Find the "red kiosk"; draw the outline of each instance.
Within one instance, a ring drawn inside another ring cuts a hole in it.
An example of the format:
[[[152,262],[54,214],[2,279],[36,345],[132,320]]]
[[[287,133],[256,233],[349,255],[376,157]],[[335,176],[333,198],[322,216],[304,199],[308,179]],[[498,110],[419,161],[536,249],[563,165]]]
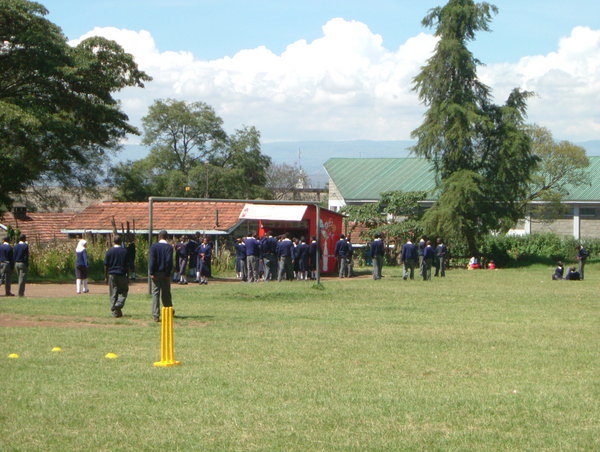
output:
[[[313,204],[300,205],[266,204],[260,204],[246,203],[238,217],[242,220],[254,220],[258,222],[258,230],[259,236],[263,236],[267,230],[276,235],[288,232],[297,237],[304,236],[310,243],[310,237],[317,235],[317,207]],[[323,273],[336,272],[336,260],[334,254],[335,245],[342,232],[343,221],[344,215],[324,208],[320,208],[320,229],[321,257],[320,268]]]

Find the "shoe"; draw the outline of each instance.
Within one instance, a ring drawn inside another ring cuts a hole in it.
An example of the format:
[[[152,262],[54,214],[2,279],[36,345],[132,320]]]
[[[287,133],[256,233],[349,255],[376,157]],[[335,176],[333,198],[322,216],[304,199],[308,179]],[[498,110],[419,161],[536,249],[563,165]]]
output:
[[[161,321],[159,317],[155,317],[153,318],[154,322],[158,322],[157,323]]]
[[[82,293],[89,293],[89,290],[83,290]]]
[[[116,310],[112,312],[112,316],[116,318],[124,317],[123,316],[122,311],[120,309],[116,309]]]
[[[5,295],[8,297],[13,297],[16,295],[12,293],[9,293]]]

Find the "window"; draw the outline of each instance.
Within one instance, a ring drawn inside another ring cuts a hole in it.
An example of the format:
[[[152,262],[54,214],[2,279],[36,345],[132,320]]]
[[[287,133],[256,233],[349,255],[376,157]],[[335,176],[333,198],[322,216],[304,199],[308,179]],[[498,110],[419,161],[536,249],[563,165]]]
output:
[[[578,210],[580,210],[580,216],[596,216],[596,208],[582,207]]]

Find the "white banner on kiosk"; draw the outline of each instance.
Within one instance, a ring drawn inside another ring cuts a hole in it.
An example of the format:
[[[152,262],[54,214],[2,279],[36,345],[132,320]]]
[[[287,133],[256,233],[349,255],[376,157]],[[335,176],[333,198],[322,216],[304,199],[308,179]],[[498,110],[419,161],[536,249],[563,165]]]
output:
[[[239,219],[261,220],[288,221],[302,221],[308,206],[296,205],[280,205],[258,204],[246,204],[239,215]]]

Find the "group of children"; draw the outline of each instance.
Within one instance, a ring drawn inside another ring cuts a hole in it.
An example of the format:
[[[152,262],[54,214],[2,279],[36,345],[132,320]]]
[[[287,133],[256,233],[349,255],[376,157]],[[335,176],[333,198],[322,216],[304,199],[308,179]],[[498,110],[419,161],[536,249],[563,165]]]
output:
[[[238,279],[249,282],[281,280],[305,280],[316,279],[317,257],[317,242],[316,237],[312,236],[309,244],[305,237],[292,238],[288,232],[275,237],[271,232],[267,231],[262,238],[255,234],[250,234],[246,237],[237,237],[235,245],[236,261],[236,272]]]

